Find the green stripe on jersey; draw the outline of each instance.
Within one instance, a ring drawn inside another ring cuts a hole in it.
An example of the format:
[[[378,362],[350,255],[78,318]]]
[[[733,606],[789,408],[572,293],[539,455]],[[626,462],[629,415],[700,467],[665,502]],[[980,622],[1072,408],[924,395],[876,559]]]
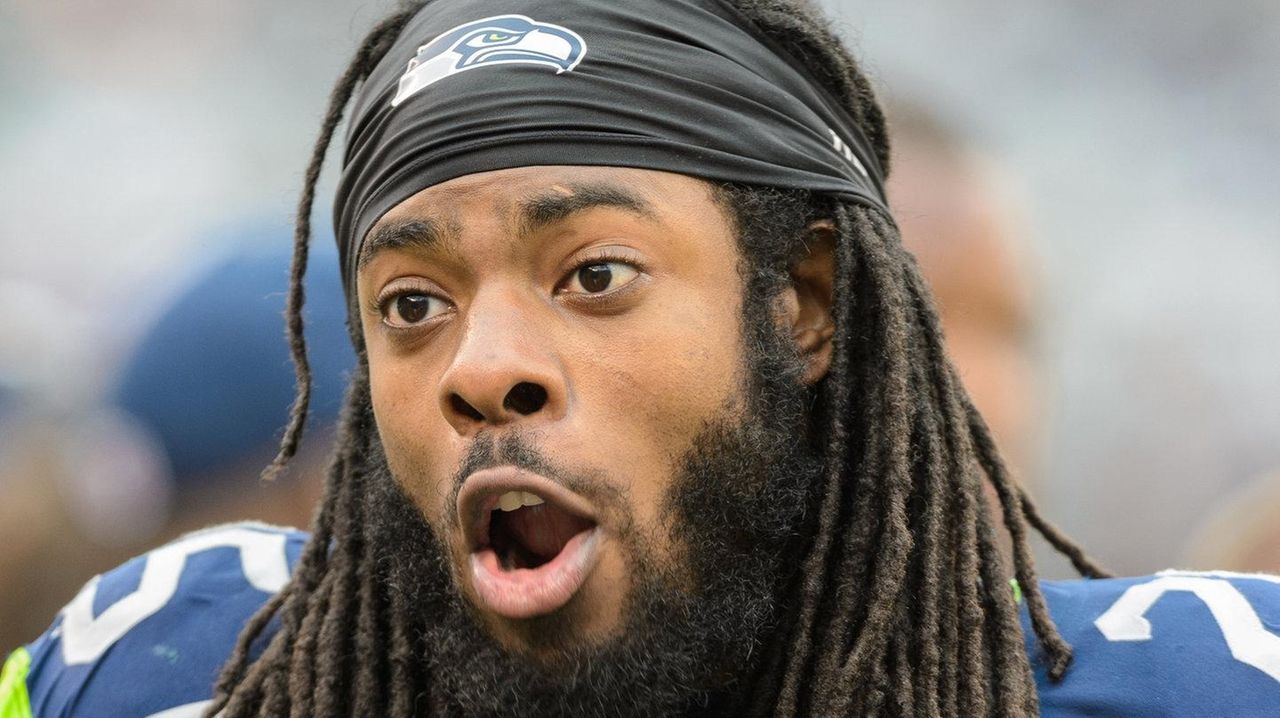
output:
[[[31,661],[30,655],[25,648],[19,648],[10,655],[0,673],[0,718],[32,718],[26,683]]]

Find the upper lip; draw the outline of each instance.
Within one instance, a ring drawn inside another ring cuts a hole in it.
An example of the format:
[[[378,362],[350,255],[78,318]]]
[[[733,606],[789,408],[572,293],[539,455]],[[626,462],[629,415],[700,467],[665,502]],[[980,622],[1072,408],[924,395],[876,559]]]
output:
[[[458,518],[467,536],[470,551],[475,551],[487,545],[491,512],[497,507],[499,497],[510,491],[523,491],[535,494],[560,509],[597,524],[595,508],[584,498],[552,480],[539,474],[512,466],[501,466],[474,472],[464,480],[457,499]]]

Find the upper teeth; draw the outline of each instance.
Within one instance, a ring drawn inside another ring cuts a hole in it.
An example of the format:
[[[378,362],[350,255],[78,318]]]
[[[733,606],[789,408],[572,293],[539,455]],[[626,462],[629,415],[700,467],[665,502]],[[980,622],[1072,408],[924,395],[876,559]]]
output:
[[[525,506],[535,506],[545,503],[542,498],[530,492],[518,491],[509,491],[500,496],[498,506],[501,511],[514,511]]]

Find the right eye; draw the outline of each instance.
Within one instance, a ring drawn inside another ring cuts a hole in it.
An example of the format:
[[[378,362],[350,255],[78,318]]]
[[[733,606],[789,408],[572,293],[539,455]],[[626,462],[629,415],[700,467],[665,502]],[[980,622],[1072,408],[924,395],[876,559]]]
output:
[[[383,322],[392,328],[412,328],[423,324],[447,311],[449,307],[448,303],[438,297],[420,292],[405,292],[387,298],[380,309]]]

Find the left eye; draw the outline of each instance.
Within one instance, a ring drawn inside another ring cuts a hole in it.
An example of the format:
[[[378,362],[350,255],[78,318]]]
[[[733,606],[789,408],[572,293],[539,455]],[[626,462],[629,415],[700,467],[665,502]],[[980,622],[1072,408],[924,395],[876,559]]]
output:
[[[490,33],[483,39],[487,42],[502,42],[511,39],[512,36],[508,34],[498,33]]]
[[[410,292],[391,297],[380,308],[384,323],[394,328],[407,328],[423,324],[447,311],[449,306],[444,300],[428,294]]]
[[[635,279],[639,272],[636,268],[624,262],[605,261],[603,262],[594,262],[580,266],[570,276],[565,286],[565,291],[583,294],[597,294],[623,286]]]

